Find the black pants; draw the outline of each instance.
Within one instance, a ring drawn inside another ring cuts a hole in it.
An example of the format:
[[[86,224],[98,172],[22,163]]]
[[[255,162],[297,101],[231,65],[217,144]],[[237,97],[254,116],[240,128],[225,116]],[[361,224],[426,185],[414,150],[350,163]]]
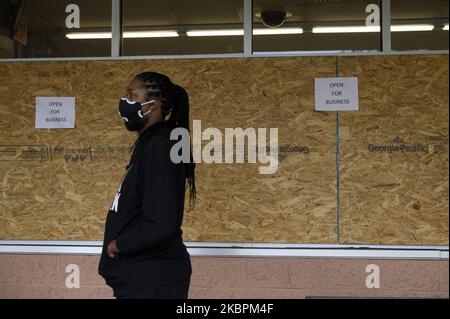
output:
[[[190,283],[190,279],[172,284],[154,286],[128,294],[120,296],[117,296],[117,299],[187,299],[188,295],[189,287]]]

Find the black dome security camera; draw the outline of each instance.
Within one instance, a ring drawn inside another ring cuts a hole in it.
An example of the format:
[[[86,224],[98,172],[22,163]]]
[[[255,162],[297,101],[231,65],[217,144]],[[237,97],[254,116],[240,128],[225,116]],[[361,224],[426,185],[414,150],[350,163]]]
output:
[[[255,16],[261,19],[263,24],[268,27],[272,28],[281,26],[285,21],[287,18],[291,16],[291,14],[283,11],[269,11],[265,12],[257,13]]]

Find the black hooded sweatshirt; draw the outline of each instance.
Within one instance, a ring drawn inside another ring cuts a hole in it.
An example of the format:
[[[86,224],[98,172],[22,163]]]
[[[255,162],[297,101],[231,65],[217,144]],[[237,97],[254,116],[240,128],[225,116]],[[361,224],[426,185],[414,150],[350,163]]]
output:
[[[186,175],[183,163],[177,164],[173,163],[170,158],[170,152],[172,145],[178,141],[170,140],[171,125],[166,122],[159,122],[148,127],[139,135],[132,158],[127,168],[117,193],[109,209],[105,225],[104,242],[99,267],[99,273],[105,280],[107,284],[113,288],[114,296],[119,296],[157,285],[169,284],[188,279],[192,273],[190,258],[182,239],[182,232],[181,228],[183,217],[186,179]],[[119,259],[114,259],[108,256],[106,250],[107,245],[114,239],[120,252]]]

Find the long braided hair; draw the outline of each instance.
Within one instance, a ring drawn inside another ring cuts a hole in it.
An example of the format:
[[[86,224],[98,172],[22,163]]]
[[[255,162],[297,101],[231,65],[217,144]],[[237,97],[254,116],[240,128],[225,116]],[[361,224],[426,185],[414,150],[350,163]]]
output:
[[[188,95],[185,89],[178,85],[173,83],[166,75],[155,72],[145,72],[137,75],[135,78],[141,82],[146,91],[146,99],[156,98],[160,99],[163,122],[164,120],[173,127],[181,127],[190,131],[189,124],[189,100]],[[192,151],[191,153],[192,148],[190,145],[190,163],[183,163],[186,173],[186,177],[190,192],[189,201],[191,210],[194,207],[196,198],[195,175],[195,163],[193,162]],[[166,116],[170,114],[169,118],[166,120]]]

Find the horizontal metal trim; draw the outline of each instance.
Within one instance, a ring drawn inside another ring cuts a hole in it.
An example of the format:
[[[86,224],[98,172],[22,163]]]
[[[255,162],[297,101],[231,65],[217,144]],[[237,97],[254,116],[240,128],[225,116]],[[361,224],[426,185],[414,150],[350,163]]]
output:
[[[104,61],[127,60],[135,60],[176,59],[195,59],[208,58],[212,59],[219,58],[237,58],[244,57],[244,53],[231,53],[227,54],[204,54],[182,55],[153,55],[131,56],[125,56],[113,57],[109,56],[103,57],[66,57],[44,58],[36,58],[4,59],[0,59],[0,62],[47,62],[70,61]]]
[[[192,256],[205,256],[228,257],[291,257],[314,258],[344,258],[367,259],[448,259],[448,253],[439,251],[429,250],[382,250],[360,249],[300,249],[270,249],[266,248],[254,249],[250,248],[246,249],[240,248],[187,248]]]
[[[243,53],[230,53],[228,54],[205,54],[183,55],[154,55],[132,56],[127,56],[113,57],[109,56],[105,57],[66,57],[44,58],[22,58],[14,59],[10,58],[6,59],[0,59],[0,62],[47,62],[70,61],[95,61],[136,60],[144,60],[185,59],[202,59],[241,58],[245,57]],[[402,55],[434,55],[449,54],[449,50],[423,50],[401,51],[390,51],[386,52],[378,51],[341,51],[331,50],[329,51],[281,51],[253,52],[250,57],[303,57],[326,56],[379,56]]]
[[[448,55],[450,50],[425,50],[403,51],[370,51],[372,50],[364,51],[343,51],[315,51],[315,55],[311,55],[309,51],[276,51],[254,52],[253,57],[285,57],[295,56],[299,57],[308,56],[384,56],[407,55]]]
[[[376,259],[448,259],[448,246],[435,246],[425,245],[421,246],[403,245],[367,245],[317,244],[247,243],[219,243],[185,242],[189,252],[193,256],[226,257],[292,257],[315,258],[353,258]],[[24,241],[0,240],[0,253],[7,254],[68,254],[97,255],[101,253],[102,241]]]
[[[449,245],[385,245],[363,244],[325,244],[303,243],[251,243],[229,242],[204,242],[184,241],[185,245],[189,247],[216,248],[306,248],[321,249],[325,248],[332,249],[348,248],[361,249],[397,249],[406,250],[410,249],[417,250],[449,250]],[[0,245],[28,245],[51,246],[102,246],[102,241],[98,240],[0,240]]]

